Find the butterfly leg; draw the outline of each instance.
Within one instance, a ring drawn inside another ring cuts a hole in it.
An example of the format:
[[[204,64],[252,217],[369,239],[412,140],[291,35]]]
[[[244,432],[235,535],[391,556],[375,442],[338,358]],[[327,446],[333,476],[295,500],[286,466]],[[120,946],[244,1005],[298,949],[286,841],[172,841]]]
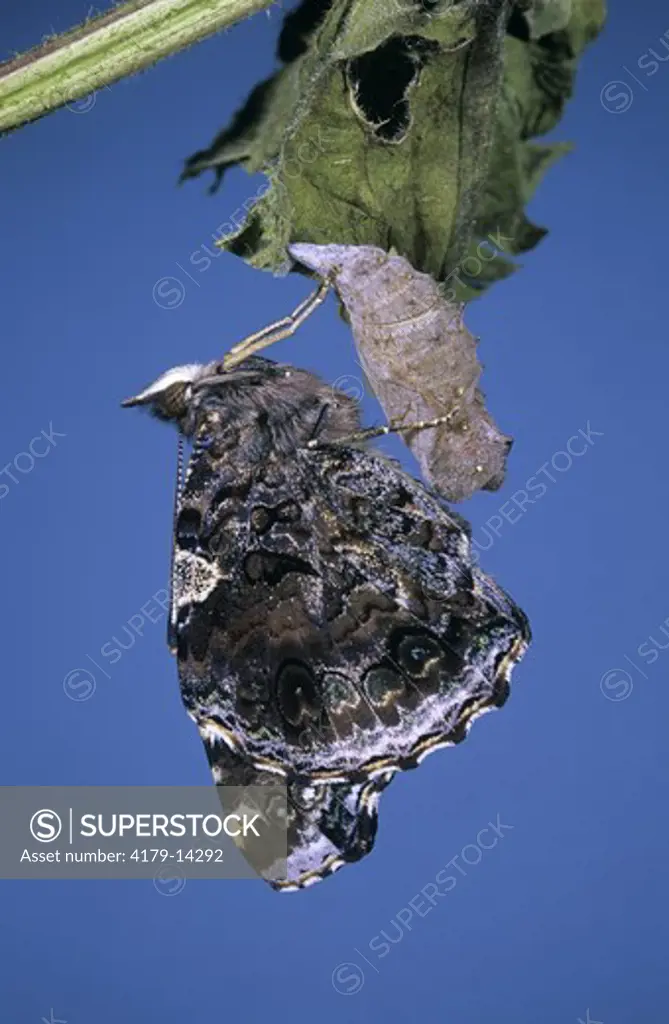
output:
[[[330,279],[325,279],[314,292],[310,295],[288,316],[281,319],[250,335],[231,348],[224,358],[223,365],[226,370],[236,365],[254,353],[292,335],[326,298],[331,284]]]
[[[367,428],[342,438],[337,438],[335,442],[329,441],[329,446],[333,443],[344,445],[356,444],[367,441],[376,437],[384,436],[394,433],[404,434],[438,427],[447,423],[457,411],[457,407],[448,413],[432,419],[405,423],[393,421],[384,426]],[[307,447],[312,449],[318,447],[320,443],[316,438],[307,442]]]

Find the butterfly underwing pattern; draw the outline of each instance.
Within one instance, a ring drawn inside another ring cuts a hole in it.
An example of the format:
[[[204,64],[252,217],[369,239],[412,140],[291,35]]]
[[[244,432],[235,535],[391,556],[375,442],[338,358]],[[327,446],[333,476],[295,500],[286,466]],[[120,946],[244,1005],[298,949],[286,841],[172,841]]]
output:
[[[252,355],[228,370],[222,362],[173,368],[125,405],[144,405],[160,419],[172,421],[193,446],[178,506],[175,527],[172,625],[183,701],[201,734],[217,785],[285,784],[289,855],[284,878],[265,876],[277,889],[298,889],[369,853],[375,839],[378,797],[399,770],[416,767],[430,751],[462,741],[476,716],[505,702],[512,667],[522,656],[531,636],[525,614],[474,562],[467,523],[395,463],[363,446],[357,402],[309,372]]]
[[[345,865],[363,858],[373,847],[377,826],[377,808],[380,795],[393,778],[393,772],[360,783],[293,781],[279,788],[274,774],[256,770],[250,762],[240,757],[225,745],[204,743],[215,780],[219,780],[219,795],[226,812],[260,811],[262,820],[277,829],[274,843],[267,843],[264,830],[259,840],[251,835],[234,840],[254,870],[277,890],[289,891],[308,887]],[[258,801],[258,794],[266,794],[266,798]]]

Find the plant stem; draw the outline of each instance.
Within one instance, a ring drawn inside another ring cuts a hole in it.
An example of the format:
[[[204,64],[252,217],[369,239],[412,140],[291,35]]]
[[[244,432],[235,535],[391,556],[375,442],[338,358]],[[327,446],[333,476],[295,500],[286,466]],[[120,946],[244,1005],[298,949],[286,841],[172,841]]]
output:
[[[68,32],[58,36],[0,66],[0,133],[9,131],[145,68],[171,54],[271,5],[275,0],[130,0]]]

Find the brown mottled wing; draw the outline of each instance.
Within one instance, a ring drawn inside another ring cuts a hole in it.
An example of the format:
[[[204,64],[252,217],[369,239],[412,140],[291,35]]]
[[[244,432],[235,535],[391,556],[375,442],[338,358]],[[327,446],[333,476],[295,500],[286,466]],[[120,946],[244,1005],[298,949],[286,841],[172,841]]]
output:
[[[380,794],[392,779],[392,773],[360,784],[336,783],[290,783],[279,789],[276,776],[258,770],[230,750],[225,744],[209,738],[204,744],[223,807],[229,814],[249,808],[260,811],[273,827],[273,836],[285,836],[287,849],[276,855],[276,842],[268,845],[263,838],[268,830],[261,830],[260,840],[250,835],[235,840],[243,855],[262,878],[279,891],[294,891],[309,886],[333,873],[346,864],[359,860],[372,851],[377,829],[377,808]]]
[[[272,454],[244,473],[223,468],[212,474],[205,464],[191,464],[177,526],[176,573],[178,660],[183,699],[207,744],[220,743],[261,771],[302,784],[311,781],[363,785],[350,799],[362,798],[365,783],[414,766],[430,751],[463,739],[474,716],[505,701],[511,667],[520,658],[530,637],[525,615],[473,562],[468,533],[437,499],[394,464],[362,450],[333,446],[297,452],[293,460],[276,459]]]

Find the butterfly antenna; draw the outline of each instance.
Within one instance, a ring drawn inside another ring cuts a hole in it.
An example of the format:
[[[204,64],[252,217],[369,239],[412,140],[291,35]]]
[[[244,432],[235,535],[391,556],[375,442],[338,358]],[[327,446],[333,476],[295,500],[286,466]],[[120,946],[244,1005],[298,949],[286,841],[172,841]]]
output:
[[[175,559],[177,522],[179,517],[183,487],[184,445],[184,437],[180,434],[178,438],[177,455],[177,466],[173,513],[172,548],[170,567],[170,583],[169,614],[167,634],[167,641],[170,652],[176,655],[177,647],[177,637],[176,633],[177,619],[175,596],[175,576],[176,566]]]

